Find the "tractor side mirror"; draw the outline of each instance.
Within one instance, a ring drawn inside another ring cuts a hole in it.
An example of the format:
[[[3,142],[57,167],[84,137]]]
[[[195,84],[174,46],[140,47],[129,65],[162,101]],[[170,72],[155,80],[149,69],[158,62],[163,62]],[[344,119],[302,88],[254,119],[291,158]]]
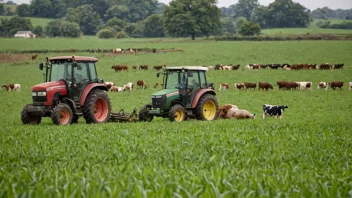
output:
[[[78,65],[76,61],[73,61],[72,64],[73,67],[77,67],[77,65]]]
[[[43,70],[44,64],[42,63],[39,64],[39,69],[42,70]]]
[[[188,71],[187,74],[188,77],[193,77],[193,72],[192,71]]]

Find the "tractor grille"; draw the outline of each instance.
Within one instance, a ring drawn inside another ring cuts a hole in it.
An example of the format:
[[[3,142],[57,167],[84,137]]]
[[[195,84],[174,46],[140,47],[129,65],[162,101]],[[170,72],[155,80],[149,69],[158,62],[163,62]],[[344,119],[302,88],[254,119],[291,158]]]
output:
[[[47,102],[47,97],[45,96],[32,96],[33,102]]]
[[[152,106],[156,108],[160,108],[165,106],[166,104],[166,95],[162,95],[164,96],[152,96]]]

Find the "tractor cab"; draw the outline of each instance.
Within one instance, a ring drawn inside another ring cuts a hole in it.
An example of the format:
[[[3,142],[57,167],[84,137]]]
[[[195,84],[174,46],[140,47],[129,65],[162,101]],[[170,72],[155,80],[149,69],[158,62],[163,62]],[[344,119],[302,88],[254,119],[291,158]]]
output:
[[[49,62],[47,62],[46,69],[45,82],[51,82],[63,81],[67,87],[67,96],[76,102],[79,101],[81,95],[84,89],[88,84],[92,83],[96,83],[101,82],[97,78],[97,74],[95,64],[98,60],[96,58],[86,57],[78,57],[63,56],[59,57],[54,57],[49,59]],[[40,69],[43,69],[43,65],[41,62]],[[48,84],[50,87],[50,83]]]
[[[143,121],[152,121],[153,116],[162,117],[168,117],[172,121],[182,121],[188,118],[196,118],[200,120],[213,120],[217,118],[218,104],[216,99],[214,90],[210,89],[210,83],[207,82],[206,74],[207,68],[199,66],[181,66],[177,67],[169,67],[164,70],[163,86],[163,90],[156,92],[152,94],[152,104],[147,104],[140,110],[139,119]]]

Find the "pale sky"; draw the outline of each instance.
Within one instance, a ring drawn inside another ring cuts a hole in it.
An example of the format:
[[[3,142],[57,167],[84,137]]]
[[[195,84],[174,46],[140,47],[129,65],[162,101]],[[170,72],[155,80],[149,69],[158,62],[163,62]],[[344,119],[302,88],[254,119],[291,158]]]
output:
[[[294,0],[292,1],[297,2],[309,9],[313,10],[317,8],[321,8],[326,6],[332,9],[348,9],[352,8],[352,0]],[[235,4],[239,1],[237,0],[218,0],[218,7],[228,7],[231,5]],[[273,0],[259,0],[259,3],[266,6],[271,3],[275,1]],[[18,4],[24,3],[28,3],[31,1],[29,0],[11,0],[14,2]],[[168,4],[171,0],[159,0],[159,2],[160,2]],[[7,0],[3,1],[7,2]]]

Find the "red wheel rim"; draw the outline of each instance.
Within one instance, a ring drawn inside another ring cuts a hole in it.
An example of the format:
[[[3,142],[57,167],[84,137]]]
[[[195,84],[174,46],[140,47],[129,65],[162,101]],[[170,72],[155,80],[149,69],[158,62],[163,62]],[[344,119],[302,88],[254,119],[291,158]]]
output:
[[[108,105],[106,101],[104,99],[100,98],[96,101],[94,111],[94,115],[97,121],[100,122],[104,121],[106,118],[108,114]]]
[[[64,125],[67,124],[68,124],[68,123],[70,119],[70,114],[68,110],[64,109],[60,111],[60,123]]]

